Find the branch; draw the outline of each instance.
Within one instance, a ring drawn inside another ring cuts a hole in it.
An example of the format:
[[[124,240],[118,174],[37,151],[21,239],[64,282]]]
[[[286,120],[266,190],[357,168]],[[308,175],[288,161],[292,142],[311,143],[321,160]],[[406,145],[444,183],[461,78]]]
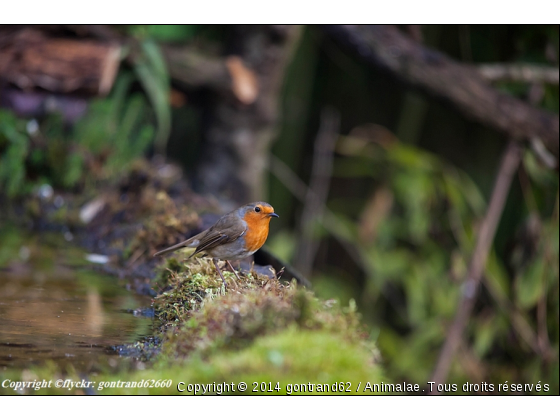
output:
[[[526,64],[486,64],[477,66],[478,70],[483,77],[489,81],[498,81],[502,80],[513,81],[517,81],[531,83],[546,83],[558,85],[559,83],[559,69],[547,66],[543,66]]]
[[[344,43],[363,59],[396,75],[405,81],[424,90],[429,94],[443,99],[451,103],[467,116],[502,132],[512,139],[518,141],[536,137],[541,139],[547,148],[557,157],[559,152],[559,120],[558,116],[530,105],[518,99],[503,93],[489,85],[476,68],[458,63],[441,53],[421,45],[407,37],[395,27],[389,26],[327,26],[325,30],[338,40]]]
[[[359,246],[356,245],[353,234],[349,233],[346,226],[337,215],[333,213],[325,206],[321,209],[323,216],[321,222],[324,229],[332,235],[355,263],[359,267],[367,271],[368,263],[368,257]],[[307,195],[315,195],[315,192],[307,187],[307,186],[289,166],[273,155],[271,155],[268,168],[271,174],[275,176],[300,202],[304,203]],[[405,319],[406,315],[396,307],[399,318]],[[385,290],[380,291],[388,299],[390,299]]]
[[[259,94],[260,88],[257,75],[254,71],[247,67],[246,63],[238,56],[221,57],[206,55],[192,48],[188,47],[162,46],[162,48],[169,70],[171,78],[190,87],[208,87],[218,91],[223,91],[231,93],[242,103],[246,105],[254,103]]]
[[[273,155],[270,155],[269,170],[300,202],[304,203],[308,194],[315,195],[315,192],[307,187],[307,186],[289,166]],[[329,232],[340,244],[359,267],[367,267],[367,264],[360,250],[345,234],[346,229],[337,216],[324,206],[322,210],[323,218],[321,222],[325,230]]]
[[[313,228],[316,222],[322,223],[326,201],[328,194],[332,169],[334,146],[338,136],[340,124],[340,114],[333,109],[325,108],[321,114],[321,121],[319,131],[315,143],[311,176],[308,189],[305,197],[300,226],[302,234],[297,251],[294,265],[302,271],[304,275],[309,276],[318,247],[318,242],[313,237]]]
[[[106,95],[110,92],[117,74],[120,63],[121,47],[118,43],[101,42],[96,40],[76,40],[53,36],[32,28],[26,28],[16,31],[0,32],[0,81],[12,83],[22,89],[27,91],[39,88],[56,93],[73,93]]]
[[[518,143],[510,141],[504,154],[497,176],[487,212],[479,230],[473,255],[468,268],[467,277],[462,287],[462,297],[453,322],[449,330],[431,380],[437,385],[444,382],[447,377],[449,369],[459,345],[465,328],[470,317],[492,242],[503,210],[513,177],[519,165],[521,158],[521,149]]]
[[[217,56],[206,55],[190,47],[182,47],[162,45],[162,51],[167,63],[171,78],[192,87],[198,87],[207,86],[217,90],[231,90],[231,79],[224,58]]]

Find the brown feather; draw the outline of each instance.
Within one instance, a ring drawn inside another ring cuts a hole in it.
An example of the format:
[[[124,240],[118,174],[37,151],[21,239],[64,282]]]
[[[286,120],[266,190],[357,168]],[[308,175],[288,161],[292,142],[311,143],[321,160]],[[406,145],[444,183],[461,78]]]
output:
[[[194,253],[189,256],[189,258],[199,253],[214,247],[217,245],[224,244],[230,242],[228,236],[218,232],[208,237],[204,238],[204,242],[201,242],[196,248]]]
[[[190,247],[189,245],[198,240],[199,241],[194,253],[189,256],[189,258],[201,252],[222,244],[226,244],[234,241],[245,233],[246,228],[242,222],[231,218],[225,218],[230,214],[227,214],[218,220],[214,226],[180,243],[165,249],[154,254],[154,257],[168,253],[184,247]]]

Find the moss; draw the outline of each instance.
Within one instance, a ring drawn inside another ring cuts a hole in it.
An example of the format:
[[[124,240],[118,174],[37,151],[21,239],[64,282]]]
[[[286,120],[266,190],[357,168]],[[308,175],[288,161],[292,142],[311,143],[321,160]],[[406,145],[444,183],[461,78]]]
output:
[[[350,341],[356,342],[367,338],[367,333],[359,328],[359,315],[351,308],[341,309],[337,303],[320,301],[309,291],[298,289],[295,284],[282,283],[276,280],[268,281],[264,286],[256,285],[254,279],[225,295],[214,289],[206,289],[204,297],[198,295],[199,300],[194,299],[186,300],[198,310],[185,311],[175,319],[183,321],[167,331],[162,352],[175,359],[188,356],[190,352],[196,350],[205,354],[218,349],[239,349],[248,345],[257,337],[276,332],[294,325],[303,330],[328,330],[344,335]]]
[[[158,269],[156,284],[161,290],[154,300],[154,308],[162,324],[162,328],[167,329],[187,320],[192,312],[202,305],[205,296],[220,293],[223,286],[211,262],[203,258],[197,258],[187,263],[181,262],[174,258],[170,258],[163,266]],[[229,278],[232,273],[224,272],[224,277]],[[177,251],[181,253],[186,251]]]
[[[194,375],[193,381],[226,381],[253,375],[253,380],[273,381],[277,377],[296,379],[306,382],[312,380],[343,380],[351,375],[355,377],[372,375],[376,380],[380,378],[380,370],[375,364],[377,349],[362,326],[353,300],[349,307],[341,307],[336,300],[324,301],[316,297],[311,291],[298,287],[295,282],[289,283],[269,279],[253,272],[241,275],[242,279],[234,286],[233,273],[222,270],[230,287],[226,291],[209,258],[197,258],[180,263],[172,257],[161,270],[158,280],[163,292],[154,299],[154,307],[162,322],[162,351],[159,356],[158,369],[184,361],[185,376]]]
[[[317,329],[333,326],[341,330],[358,331],[359,320],[354,307],[341,310],[338,303],[334,301],[323,302],[315,297],[312,292],[299,288],[295,284],[270,279],[253,271],[249,273],[239,273],[242,281],[237,281],[234,274],[222,268],[222,272],[229,286],[227,292],[210,258],[193,258],[181,262],[177,259],[171,257],[159,270],[157,284],[162,291],[154,300],[154,308],[167,331],[168,341],[193,343],[198,339],[193,335],[200,335],[197,331],[201,330],[215,338],[222,337],[219,341],[239,341],[279,329],[285,328],[295,322],[300,328]],[[182,255],[189,256],[192,251],[184,250]],[[177,354],[187,354],[184,350]]]
[[[273,387],[278,381],[283,394],[290,392],[285,387],[289,384],[315,384],[352,383],[351,393],[355,393],[357,385],[368,381],[380,383],[383,379],[380,368],[373,363],[373,353],[359,342],[348,341],[332,331],[304,331],[294,325],[278,333],[257,338],[251,346],[241,351],[220,353],[205,361],[197,359],[190,363],[185,372],[185,377],[192,383],[225,383],[245,381],[249,386],[249,391],[243,394],[253,394],[253,381],[259,384],[271,382]],[[296,387],[292,387],[292,393],[326,393],[307,387],[304,392],[294,392]],[[268,385],[264,390],[257,386],[257,393],[272,394],[267,391]],[[339,394],[344,392],[325,392]]]
[[[168,388],[152,388],[148,389],[134,388],[106,389],[97,392],[109,394],[161,394],[180,393],[177,389],[178,382],[183,382],[181,389],[187,390],[188,384],[211,385],[206,394],[280,395],[293,394],[353,394],[360,393],[371,394],[370,390],[364,393],[365,382],[380,383],[385,380],[379,367],[373,361],[373,353],[362,343],[346,341],[341,335],[327,331],[305,331],[293,325],[287,329],[255,339],[252,345],[238,351],[232,350],[222,351],[205,358],[198,353],[187,362],[170,364],[162,363],[156,365],[157,375],[152,371],[136,372],[124,380],[133,381],[141,381],[142,379],[171,380],[173,385]],[[102,377],[104,381],[123,381],[122,375]],[[248,387],[246,391],[240,391],[236,385],[244,381]],[[331,390],[335,382],[339,387],[342,382],[344,391]],[[235,384],[235,388],[222,386],[225,384]],[[195,392],[185,391],[184,395],[191,395]],[[314,384],[313,391],[308,384]],[[321,384],[319,390],[316,384]]]
[[[178,204],[164,191],[155,185],[143,188],[140,193],[137,206],[141,208],[146,216],[140,228],[136,233],[130,242],[127,249],[127,255],[132,255],[136,252],[149,255],[153,254],[154,250],[163,248],[174,244],[184,239],[185,233],[191,231],[199,226],[200,220],[197,211],[191,206],[184,204]],[[147,178],[151,179],[154,176],[146,174]]]

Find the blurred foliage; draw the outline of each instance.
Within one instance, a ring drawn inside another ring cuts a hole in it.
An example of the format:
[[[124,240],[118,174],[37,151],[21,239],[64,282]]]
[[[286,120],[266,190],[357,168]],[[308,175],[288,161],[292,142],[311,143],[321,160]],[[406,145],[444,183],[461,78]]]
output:
[[[122,30],[136,39],[143,40],[150,39],[158,43],[186,43],[195,40],[200,36],[207,38],[213,38],[217,29],[221,27],[217,25],[125,25]]]
[[[138,78],[151,102],[158,123],[158,127],[154,141],[156,150],[160,153],[164,154],[171,127],[171,113],[169,97],[170,81],[165,61],[158,46],[153,40],[148,38],[140,43],[141,47],[141,53],[135,59],[134,69]]]
[[[142,93],[132,91],[133,78],[130,73],[121,72],[111,95],[105,99],[97,99],[90,102],[88,114],[71,128],[65,125],[60,114],[49,114],[40,123],[35,120],[26,121],[17,117],[9,111],[0,109],[0,153],[2,162],[0,166],[0,185],[10,197],[23,196],[45,183],[60,188],[73,188],[82,186],[88,181],[110,177],[121,171],[125,170],[132,161],[146,152],[154,137],[154,128],[150,122],[150,110]]]
[[[24,121],[17,118],[10,112],[5,110],[0,109],[0,187],[6,190],[9,196],[14,196],[19,193],[23,193],[28,192],[21,189],[24,185],[26,172],[25,167],[25,161],[29,153],[29,138],[27,134]]]
[[[109,176],[127,167],[134,158],[143,154],[153,140],[154,128],[149,122],[150,112],[143,94],[131,91],[133,79],[130,74],[121,72],[110,98],[92,102],[90,112],[87,117],[76,124],[73,135],[75,142],[87,152],[93,153],[94,157],[100,157],[105,159],[104,166]],[[75,177],[69,179],[70,183],[79,177]]]
[[[149,35],[159,42],[184,42],[190,40],[197,32],[199,28],[195,25],[147,25],[147,31]]]
[[[129,52],[131,66],[120,71],[109,97],[89,101],[87,114],[71,127],[64,121],[64,117],[57,113],[49,113],[38,121],[19,118],[6,110],[0,110],[0,185],[9,197],[22,196],[36,189],[38,185],[48,184],[61,188],[76,188],[96,179],[114,176],[118,172],[126,170],[135,157],[142,156],[152,145],[158,153],[164,153],[171,128],[171,108],[169,99],[170,81],[164,58],[155,39],[181,33],[187,38],[197,30],[193,27],[184,28],[170,25],[166,28],[147,25],[133,26],[127,28],[136,40],[136,48]],[[138,83],[144,92],[139,91]]]
[[[310,176],[313,144],[322,107],[327,104],[340,110],[342,117],[341,137],[337,145],[329,198],[325,204],[334,215],[313,226],[315,237],[320,243],[311,280],[318,295],[346,302],[354,298],[365,319],[374,330],[389,378],[425,383],[431,375],[458,304],[477,234],[495,178],[504,138],[493,131],[464,119],[454,109],[413,91],[384,74],[368,68],[311,27],[307,30],[289,72],[283,97],[286,120],[274,153],[305,181]],[[558,173],[546,167],[532,151],[526,150],[520,171],[515,177],[487,265],[480,294],[447,383],[516,381],[520,383],[549,382],[553,394],[558,392],[559,311],[558,284]],[[558,65],[558,26],[461,26],[422,26],[423,43],[465,63],[524,63]],[[292,186],[282,184],[272,172],[270,200],[279,214],[297,215],[302,207],[295,199]],[[268,244],[274,252],[291,259],[301,233],[286,226],[271,234]],[[558,113],[559,92],[557,85],[544,85],[539,107]],[[526,101],[533,86],[517,82],[496,82],[495,87]],[[298,216],[275,224],[298,224]],[[402,128],[414,131],[405,136]]]
[[[337,228],[332,223],[316,230],[317,239],[322,239],[328,248],[312,281],[319,296],[347,301],[357,297],[360,310],[376,330],[377,341],[389,376],[396,381],[425,382],[430,376],[456,310],[474,246],[475,235],[486,207],[485,199],[467,174],[432,154],[412,146],[396,142],[384,145],[362,138],[347,136],[339,140],[333,177],[346,185],[362,182],[371,185],[361,205],[355,205],[351,196],[332,196],[327,206],[336,214]],[[474,381],[535,383],[540,380],[549,384],[553,393],[558,391],[558,313],[559,309],[558,270],[558,178],[553,172],[542,166],[531,151],[525,151],[524,169],[528,175],[525,193],[537,208],[527,214],[521,226],[509,231],[513,235],[503,256],[493,252],[489,256],[482,291],[448,382],[461,384]],[[365,282],[362,286],[340,270],[341,250],[337,243],[349,243],[358,254]],[[294,242],[284,231],[270,246],[281,253],[294,248]]]
[[[421,382],[429,376],[434,365],[449,324],[455,313],[466,271],[474,246],[474,236],[485,206],[481,195],[467,175],[449,165],[445,165],[435,156],[409,146],[397,144],[385,149],[371,145],[352,151],[353,155],[339,162],[337,176],[348,175],[343,166],[350,165],[369,173],[377,185],[366,203],[352,241],[360,244],[366,280],[361,303],[364,312],[372,317],[381,328],[379,343],[382,353],[390,361],[391,371],[397,378]],[[537,229],[538,244],[526,244],[532,238],[520,238],[512,247],[533,246],[532,256],[525,251],[523,266],[515,269],[508,260],[502,260],[493,252],[489,258],[482,301],[471,318],[467,341],[473,345],[471,350],[467,346],[460,352],[451,382],[465,383],[485,372],[481,379],[496,383],[507,380],[531,383],[534,372],[534,351],[526,340],[542,340],[541,333],[551,338],[548,357],[558,352],[558,335],[553,326],[558,324],[554,314],[558,315],[558,245],[558,217],[556,208],[554,216]],[[558,389],[558,383],[550,369],[552,360],[541,364],[539,379],[553,384],[553,389]],[[534,314],[539,302],[546,308],[548,320],[540,320]],[[549,179],[551,190],[558,190],[558,180]],[[375,205],[388,197],[392,203],[387,206]],[[507,322],[513,317],[521,318],[521,322]],[[545,274],[543,270],[545,264],[551,268]],[[371,237],[364,237],[364,233],[371,232],[374,225]],[[513,366],[505,360],[515,360]],[[500,361],[489,361],[499,356]]]

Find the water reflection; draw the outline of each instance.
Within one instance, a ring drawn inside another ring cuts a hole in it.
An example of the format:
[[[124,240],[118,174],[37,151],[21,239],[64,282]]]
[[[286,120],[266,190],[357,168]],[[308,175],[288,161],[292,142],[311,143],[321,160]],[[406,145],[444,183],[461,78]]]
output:
[[[136,295],[118,285],[116,279],[84,269],[84,251],[63,246],[53,236],[28,238],[19,243],[20,249],[13,253],[14,257],[0,266],[0,368],[23,368],[51,360],[62,367],[70,363],[79,371],[88,371],[111,362],[118,358],[110,348],[114,345],[129,343],[151,333],[151,318],[133,316],[125,310],[149,306],[151,298]]]

